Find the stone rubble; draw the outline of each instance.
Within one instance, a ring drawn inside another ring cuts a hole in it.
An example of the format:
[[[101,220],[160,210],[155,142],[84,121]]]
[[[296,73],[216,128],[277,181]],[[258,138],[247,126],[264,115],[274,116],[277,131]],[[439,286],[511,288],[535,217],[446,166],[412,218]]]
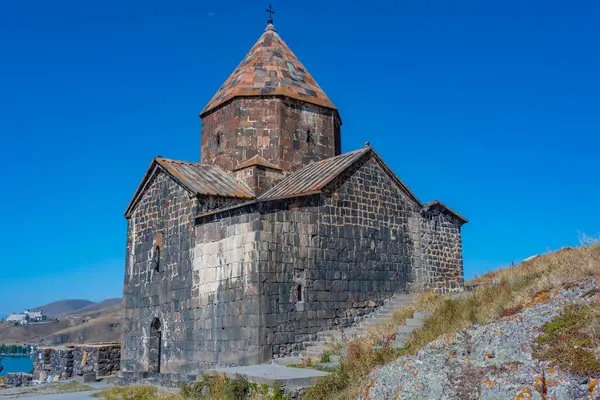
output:
[[[573,289],[559,289],[539,295],[519,313],[482,325],[477,325],[459,332],[443,335],[423,348],[414,356],[408,356],[373,371],[357,400],[378,399],[539,399],[543,398],[540,392],[543,378],[548,391],[548,399],[562,400],[585,399],[599,399],[600,393],[596,381],[564,371],[550,362],[533,359],[531,346],[544,324],[551,321],[560,314],[566,305],[574,303],[591,303],[597,296],[583,296],[591,289],[597,287],[591,283],[580,283]]]

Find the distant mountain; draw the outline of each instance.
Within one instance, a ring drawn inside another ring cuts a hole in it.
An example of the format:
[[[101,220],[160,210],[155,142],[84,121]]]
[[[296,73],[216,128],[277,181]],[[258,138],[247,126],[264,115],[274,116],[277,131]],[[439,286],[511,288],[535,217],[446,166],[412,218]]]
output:
[[[123,298],[110,298],[112,299],[107,299],[100,302],[94,303],[89,305],[70,313],[68,314],[76,314],[87,313],[101,310],[121,304]]]
[[[33,311],[42,310],[43,314],[50,318],[57,318],[65,315],[74,313],[76,311],[95,304],[94,302],[88,300],[74,299],[70,299],[68,300],[62,300],[54,302],[41,306],[31,309]]]

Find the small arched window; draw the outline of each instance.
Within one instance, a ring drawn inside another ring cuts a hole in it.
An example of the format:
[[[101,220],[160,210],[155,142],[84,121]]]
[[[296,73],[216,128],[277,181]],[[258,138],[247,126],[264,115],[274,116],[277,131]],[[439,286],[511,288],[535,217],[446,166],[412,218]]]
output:
[[[306,142],[308,143],[312,143],[312,134],[310,129],[308,129],[306,135]]]
[[[221,146],[221,135],[219,132],[216,136],[216,146],[219,147]]]
[[[297,291],[297,302],[302,303],[300,302],[304,302],[303,292],[303,288],[302,284],[298,284],[296,289]]]
[[[152,262],[154,269],[156,272],[160,271],[160,253],[161,251],[159,246],[154,247],[153,256]]]

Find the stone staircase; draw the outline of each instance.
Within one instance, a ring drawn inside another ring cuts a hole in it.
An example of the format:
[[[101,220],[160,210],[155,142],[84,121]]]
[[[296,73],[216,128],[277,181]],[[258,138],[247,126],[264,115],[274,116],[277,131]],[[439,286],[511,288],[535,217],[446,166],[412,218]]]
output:
[[[315,358],[321,356],[328,346],[331,341],[341,341],[344,339],[359,338],[363,337],[368,330],[385,322],[392,318],[395,311],[406,307],[415,300],[418,295],[414,294],[404,294],[396,293],[380,307],[366,318],[355,326],[347,328],[343,330],[339,329],[319,332],[317,336],[317,340],[310,345],[301,353],[302,357]],[[417,320],[417,317],[411,319]],[[414,325],[416,327],[421,325]]]
[[[429,318],[433,314],[430,312],[417,312],[415,311],[412,318],[408,318],[403,325],[400,325],[397,330],[396,337],[392,345],[395,347],[400,348],[404,347],[406,343],[406,339],[410,336],[415,329],[422,327],[425,319]]]

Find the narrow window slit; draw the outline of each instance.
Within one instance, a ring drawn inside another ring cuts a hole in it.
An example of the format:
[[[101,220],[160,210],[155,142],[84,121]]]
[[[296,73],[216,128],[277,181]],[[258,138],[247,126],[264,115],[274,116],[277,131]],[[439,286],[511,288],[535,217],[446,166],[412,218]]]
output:
[[[154,270],[157,272],[159,272],[160,268],[160,247],[156,246],[153,253],[153,260]]]
[[[297,300],[298,302],[302,302],[304,301],[303,296],[303,288],[301,284],[298,284],[297,287]]]

